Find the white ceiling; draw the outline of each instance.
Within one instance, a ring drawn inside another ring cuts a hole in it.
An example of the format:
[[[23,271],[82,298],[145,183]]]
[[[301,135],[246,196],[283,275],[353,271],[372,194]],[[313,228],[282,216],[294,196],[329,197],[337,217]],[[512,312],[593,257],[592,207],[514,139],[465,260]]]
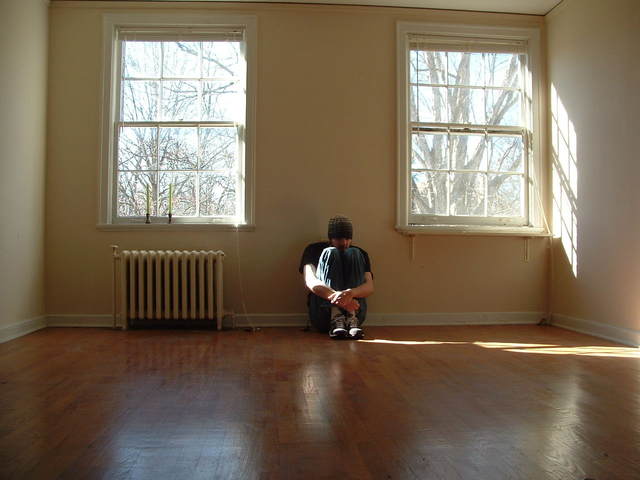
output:
[[[513,13],[541,15],[545,15],[563,0],[297,0],[257,0],[266,3],[304,3],[323,4],[356,5],[387,6],[441,9],[475,11]],[[250,2],[255,0],[208,0],[212,1],[225,1]]]

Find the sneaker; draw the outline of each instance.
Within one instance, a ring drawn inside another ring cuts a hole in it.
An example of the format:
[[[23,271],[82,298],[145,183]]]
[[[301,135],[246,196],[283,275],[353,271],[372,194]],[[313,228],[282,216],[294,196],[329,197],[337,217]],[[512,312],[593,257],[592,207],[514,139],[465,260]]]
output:
[[[359,339],[364,337],[364,332],[359,326],[358,318],[354,315],[347,318],[346,323],[346,327],[348,330],[348,334],[349,338],[355,339]]]
[[[344,315],[336,315],[331,321],[331,326],[329,334],[330,337],[335,339],[342,338],[346,338],[348,334],[346,327],[346,320]]]

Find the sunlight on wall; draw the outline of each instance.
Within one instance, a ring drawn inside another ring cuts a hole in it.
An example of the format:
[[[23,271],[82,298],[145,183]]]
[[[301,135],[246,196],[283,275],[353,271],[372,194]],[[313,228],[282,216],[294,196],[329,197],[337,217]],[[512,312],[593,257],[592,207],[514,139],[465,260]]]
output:
[[[564,106],[559,98],[555,87],[551,84],[551,113],[552,129],[551,133],[552,143],[553,195],[553,233],[555,238],[560,238],[565,253],[571,265],[573,273],[577,278],[578,261],[577,250],[577,209],[578,187],[577,144],[575,129]]]

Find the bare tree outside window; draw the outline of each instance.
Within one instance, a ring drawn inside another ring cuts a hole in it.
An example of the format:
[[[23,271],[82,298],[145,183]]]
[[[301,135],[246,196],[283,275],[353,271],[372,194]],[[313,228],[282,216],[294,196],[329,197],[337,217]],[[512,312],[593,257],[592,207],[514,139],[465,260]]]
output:
[[[513,53],[464,52],[411,49],[409,53],[409,85],[411,134],[410,145],[410,182],[411,213],[419,215],[473,217],[523,217],[525,206],[525,144],[524,139],[522,69],[525,56]]]
[[[174,217],[235,217],[238,213],[239,144],[240,126],[244,117],[244,92],[241,82],[244,65],[239,41],[180,41],[122,40],[122,72],[117,144],[117,213],[119,217],[143,217],[147,212],[147,191],[150,198],[150,216],[166,216],[169,212],[169,189],[173,191],[171,210]]]

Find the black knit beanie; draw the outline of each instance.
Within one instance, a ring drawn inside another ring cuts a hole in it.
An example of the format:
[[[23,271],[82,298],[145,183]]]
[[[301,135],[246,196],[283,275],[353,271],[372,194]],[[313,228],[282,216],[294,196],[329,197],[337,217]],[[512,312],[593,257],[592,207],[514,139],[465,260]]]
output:
[[[353,228],[352,223],[350,219],[344,216],[336,215],[329,220],[328,229],[328,239],[336,238],[340,238],[353,239]]]

